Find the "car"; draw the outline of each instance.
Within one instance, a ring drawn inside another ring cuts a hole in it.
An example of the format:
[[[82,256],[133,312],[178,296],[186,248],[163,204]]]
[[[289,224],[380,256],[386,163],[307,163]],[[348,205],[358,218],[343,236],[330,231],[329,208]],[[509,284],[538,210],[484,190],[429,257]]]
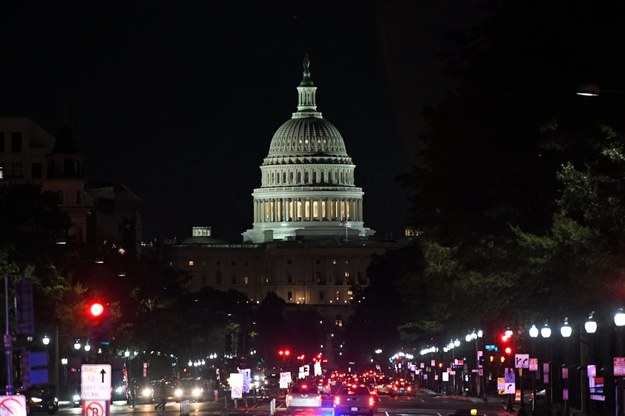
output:
[[[391,389],[390,396],[409,396],[414,395],[414,387],[408,382],[404,379],[399,379],[394,381]]]
[[[377,411],[378,399],[377,394],[376,394],[364,385],[347,385],[342,387],[334,397],[333,406],[334,412],[334,416],[363,414],[368,415],[372,415]]]
[[[286,409],[286,413],[289,414],[304,410],[312,410],[321,408],[322,404],[322,396],[317,392],[317,388],[315,384],[304,381],[299,381],[292,384],[289,389],[285,399]]]
[[[174,397],[177,402],[184,400],[202,401],[205,400],[206,388],[205,384],[202,380],[193,378],[183,378],[178,381],[175,385],[174,390]]]
[[[72,407],[80,407],[82,403],[81,396],[80,392],[76,392],[72,394],[71,397],[70,404],[71,402]]]
[[[51,415],[55,414],[59,409],[59,401],[52,387],[43,385],[39,386],[33,386],[28,388],[21,393],[26,397],[27,409],[29,415],[38,411],[44,411]]]

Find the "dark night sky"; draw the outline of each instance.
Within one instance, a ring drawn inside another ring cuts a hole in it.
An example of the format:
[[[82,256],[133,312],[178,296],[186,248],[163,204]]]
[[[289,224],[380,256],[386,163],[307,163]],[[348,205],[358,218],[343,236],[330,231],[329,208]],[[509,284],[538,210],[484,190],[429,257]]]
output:
[[[161,2],[155,1],[53,2],[25,2],[0,17],[2,41],[0,116],[28,116],[53,134],[66,116],[85,159],[88,179],[113,181],[125,184],[143,200],[144,238],[187,237],[193,225],[213,226],[213,236],[234,242],[241,241],[240,233],[252,226],[252,190],[260,185],[260,168],[275,130],[295,112],[304,53],[310,54],[312,77],[317,87],[318,110],[341,131],[356,167],[356,184],[365,191],[365,225],[376,230],[378,235],[399,234],[405,221],[406,199],[394,177],[408,170],[417,147],[417,136],[424,128],[419,112],[424,105],[435,104],[450,85],[437,54],[448,46],[442,36],[450,29],[475,23],[478,13],[471,0],[379,1],[229,1]]]

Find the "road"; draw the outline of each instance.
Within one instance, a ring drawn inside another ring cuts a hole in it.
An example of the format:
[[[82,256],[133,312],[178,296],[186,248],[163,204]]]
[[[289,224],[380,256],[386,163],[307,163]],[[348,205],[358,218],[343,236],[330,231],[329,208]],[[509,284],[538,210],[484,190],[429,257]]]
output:
[[[446,416],[458,409],[464,409],[477,408],[480,415],[493,416],[507,416],[516,415],[517,406],[514,413],[506,413],[504,402],[499,400],[494,402],[484,403],[481,400],[437,395],[421,390],[412,397],[395,397],[381,396],[377,416],[423,415],[428,416]],[[266,416],[270,414],[270,403],[268,399],[260,400],[248,399],[246,404],[244,400],[237,400],[236,409],[232,400],[221,400],[196,403],[189,403],[189,415],[233,415]],[[111,406],[111,413],[116,415],[156,413],[153,404],[137,404],[133,409],[122,402],[114,402]],[[165,412],[158,412],[166,416],[181,415],[181,407],[179,403],[170,402],[166,406]],[[312,416],[332,416],[331,402],[327,402],[321,411],[306,414]],[[81,408],[63,408],[59,411],[59,415],[79,415],[83,412]],[[285,416],[284,400],[276,400],[276,416]],[[103,416],[91,414],[87,416]]]

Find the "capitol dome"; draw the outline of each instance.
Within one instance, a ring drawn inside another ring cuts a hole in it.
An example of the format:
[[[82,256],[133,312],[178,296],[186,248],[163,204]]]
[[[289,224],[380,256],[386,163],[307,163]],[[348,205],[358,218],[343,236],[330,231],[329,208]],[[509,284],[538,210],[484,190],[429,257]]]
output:
[[[298,106],[292,117],[278,128],[271,141],[268,154],[261,165],[261,187],[254,190],[254,221],[253,228],[243,233],[244,241],[259,243],[279,240],[340,238],[344,239],[369,237],[375,232],[364,227],[362,200],[364,192],[353,183],[355,166],[347,153],[343,138],[337,128],[318,113],[315,99],[316,89],[310,77],[310,62],[307,55],[304,60],[304,72],[302,81],[298,87]]]

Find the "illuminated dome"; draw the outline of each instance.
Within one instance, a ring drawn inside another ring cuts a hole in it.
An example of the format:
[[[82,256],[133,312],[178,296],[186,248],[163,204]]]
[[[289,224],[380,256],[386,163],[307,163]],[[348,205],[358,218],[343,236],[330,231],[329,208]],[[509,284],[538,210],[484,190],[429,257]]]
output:
[[[261,187],[254,190],[254,228],[243,233],[244,240],[258,243],[278,240],[339,238],[343,239],[368,237],[375,232],[364,227],[362,204],[363,190],[354,185],[354,174],[355,166],[347,153],[343,138],[337,128],[318,113],[315,99],[316,89],[310,77],[310,62],[307,55],[304,60],[304,72],[302,81],[298,87],[298,107],[291,119],[278,128],[271,141],[268,154],[261,166]]]

